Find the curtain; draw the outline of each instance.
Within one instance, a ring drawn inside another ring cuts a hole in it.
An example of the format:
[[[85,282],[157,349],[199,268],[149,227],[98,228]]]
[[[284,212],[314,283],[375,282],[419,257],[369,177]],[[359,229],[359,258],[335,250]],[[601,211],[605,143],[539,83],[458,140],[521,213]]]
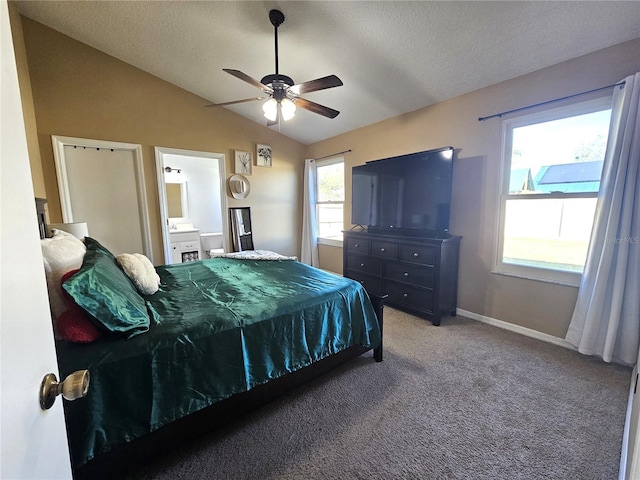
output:
[[[303,196],[303,218],[302,233],[301,262],[315,267],[319,266],[318,256],[317,235],[316,208],[316,174],[316,162],[312,159],[305,159],[304,175]]]
[[[581,353],[600,356],[604,361],[632,365],[637,361],[640,339],[640,182],[638,167],[640,160],[640,115],[639,108],[640,86],[640,72],[625,78],[625,84],[614,90],[611,123],[593,229],[577,301],[566,337],[567,341],[576,346]]]

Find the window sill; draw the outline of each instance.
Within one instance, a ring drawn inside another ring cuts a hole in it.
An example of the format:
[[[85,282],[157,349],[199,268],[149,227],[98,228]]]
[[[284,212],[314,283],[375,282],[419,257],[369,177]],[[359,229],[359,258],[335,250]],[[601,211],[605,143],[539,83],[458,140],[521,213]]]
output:
[[[573,287],[578,288],[580,285],[581,275],[577,274],[572,274],[568,272],[558,272],[554,275],[555,271],[550,275],[537,275],[533,273],[525,272],[510,272],[498,270],[494,268],[490,273],[511,277],[543,282],[553,284]]]
[[[342,247],[343,245],[343,239],[341,238],[330,238],[318,237],[317,241],[319,245],[326,245],[336,247]]]

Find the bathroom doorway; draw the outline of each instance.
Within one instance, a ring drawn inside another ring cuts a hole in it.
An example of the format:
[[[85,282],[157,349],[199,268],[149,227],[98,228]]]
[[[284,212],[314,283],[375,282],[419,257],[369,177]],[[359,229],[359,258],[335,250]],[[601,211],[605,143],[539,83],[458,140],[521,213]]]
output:
[[[165,264],[169,264],[209,258],[211,251],[228,251],[228,221],[226,217],[225,168],[225,159],[224,154],[159,147],[155,147],[156,166],[159,196],[164,255]]]

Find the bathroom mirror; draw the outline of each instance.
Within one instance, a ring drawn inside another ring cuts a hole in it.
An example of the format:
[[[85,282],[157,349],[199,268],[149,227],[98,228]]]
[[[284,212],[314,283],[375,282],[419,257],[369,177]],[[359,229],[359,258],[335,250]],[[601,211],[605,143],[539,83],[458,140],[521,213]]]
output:
[[[165,191],[167,200],[168,214],[169,218],[189,218],[187,197],[186,182],[180,182],[178,183],[165,183]]]

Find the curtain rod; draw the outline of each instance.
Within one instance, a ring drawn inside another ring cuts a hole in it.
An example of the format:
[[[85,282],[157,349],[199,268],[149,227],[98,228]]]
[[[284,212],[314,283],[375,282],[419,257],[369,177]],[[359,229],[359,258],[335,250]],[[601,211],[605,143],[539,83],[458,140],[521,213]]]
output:
[[[344,151],[335,153],[328,155],[323,156],[323,157],[316,158],[313,160],[320,160],[336,156],[343,154],[348,153],[352,151],[353,150],[349,149]]]
[[[625,80],[617,83],[602,87],[578,93],[531,105],[514,109],[491,115],[483,117],[479,117],[477,121],[482,121],[494,118],[528,109],[564,100],[573,98],[579,96],[588,94],[611,88],[618,86],[622,86],[625,84]]]

